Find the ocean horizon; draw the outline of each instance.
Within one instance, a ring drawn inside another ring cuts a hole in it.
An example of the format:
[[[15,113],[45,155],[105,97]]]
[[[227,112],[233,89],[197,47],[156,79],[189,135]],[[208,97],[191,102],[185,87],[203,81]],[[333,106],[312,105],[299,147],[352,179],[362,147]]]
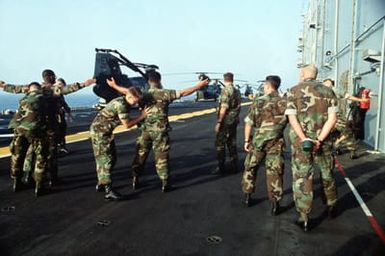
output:
[[[77,93],[65,96],[65,99],[67,103],[71,108],[78,107],[91,107],[99,101],[99,97],[91,92],[86,92],[88,93]],[[19,100],[23,97],[23,94],[13,94],[2,92],[0,92],[0,111],[8,109],[12,110],[16,110],[17,109],[19,104]]]

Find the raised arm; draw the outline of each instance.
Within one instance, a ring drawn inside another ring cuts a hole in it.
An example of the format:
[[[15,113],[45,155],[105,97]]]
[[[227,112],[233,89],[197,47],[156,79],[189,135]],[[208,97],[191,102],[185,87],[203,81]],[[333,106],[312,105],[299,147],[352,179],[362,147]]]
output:
[[[111,78],[106,80],[108,85],[115,90],[121,94],[122,94],[126,95],[128,91],[128,88],[123,87],[117,84],[115,80],[113,79],[115,78]]]
[[[72,93],[89,86],[95,83],[96,81],[96,79],[88,79],[82,83],[75,83],[62,87],[58,84],[55,84],[54,87],[54,94],[57,95],[66,95]]]
[[[365,99],[349,95],[347,95],[346,99],[351,100],[349,101],[362,102],[369,102],[370,100],[369,98],[365,98]]]
[[[4,81],[0,81],[0,88],[2,88],[4,92],[13,93],[15,94],[26,93],[28,92],[28,85],[14,85],[5,83]]]
[[[187,96],[201,89],[209,84],[209,79],[204,79],[206,80],[199,80],[195,86],[187,88],[180,90],[180,96],[183,97]]]

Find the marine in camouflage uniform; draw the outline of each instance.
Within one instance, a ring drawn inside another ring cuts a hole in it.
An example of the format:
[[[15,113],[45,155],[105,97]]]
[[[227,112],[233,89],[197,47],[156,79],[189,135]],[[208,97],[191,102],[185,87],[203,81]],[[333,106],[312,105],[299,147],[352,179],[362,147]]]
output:
[[[332,88],[337,98],[339,111],[337,115],[337,122],[332,134],[334,138],[334,148],[338,154],[341,150],[341,149],[346,148],[350,153],[351,160],[357,158],[356,152],[358,148],[358,142],[354,136],[353,132],[348,123],[346,117],[346,105],[347,99],[348,94],[340,88],[334,87],[334,81],[330,79],[325,79],[323,82],[324,85]]]
[[[280,97],[277,90],[280,84],[280,78],[277,76],[268,76],[264,85],[265,95],[256,98],[250,108],[245,120],[245,148],[248,152],[244,165],[245,167],[242,180],[242,191],[246,194],[245,205],[250,206],[251,193],[255,192],[255,182],[258,168],[265,158],[266,179],[267,189],[269,198],[272,203],[271,211],[273,215],[278,214],[279,208],[279,204],[283,195],[283,179],[284,165],[283,152],[284,144],[283,131],[287,123],[287,118],[284,114],[286,108],[286,104],[284,99]],[[252,126],[254,129],[254,135],[250,136]]]
[[[129,114],[131,105],[137,104],[141,95],[139,90],[133,87],[132,87],[127,95],[119,97],[111,101],[97,114],[90,127],[90,133],[96,165],[96,169],[98,182],[96,188],[97,191],[106,191],[105,199],[110,200],[118,200],[122,197],[118,193],[113,190],[111,186],[111,172],[116,162],[116,150],[113,132],[118,125],[122,123],[128,128],[136,124],[144,118],[146,114],[143,114],[136,118],[131,120]]]
[[[306,232],[308,229],[308,217],[312,209],[313,191],[312,187],[315,163],[319,167],[323,183],[323,187],[328,207],[329,216],[333,216],[335,212],[335,206],[337,202],[337,190],[333,174],[333,169],[334,165],[332,153],[332,138],[329,133],[334,126],[336,121],[336,112],[338,112],[337,100],[332,89],[325,86],[321,83],[315,81],[317,70],[315,66],[311,65],[301,69],[301,83],[290,89],[287,95],[287,108],[285,112],[288,115],[291,126],[289,136],[291,144],[293,183],[293,196],[297,211],[300,213],[300,217],[296,223]],[[315,146],[313,151],[307,151],[302,148],[302,142],[308,139],[312,139]]]
[[[154,150],[156,170],[158,175],[162,182],[162,192],[168,192],[173,188],[168,181],[169,177],[169,157],[170,143],[168,131],[169,124],[168,119],[168,107],[171,102],[182,97],[187,96],[206,86],[210,81],[207,79],[201,79],[195,86],[179,90],[172,90],[162,89],[160,72],[152,71],[147,73],[148,81],[150,88],[147,92],[143,93],[142,101],[140,105],[147,107],[147,116],[140,125],[140,134],[137,139],[136,144],[136,151],[132,166],[132,172],[133,178],[132,183],[134,191],[139,183],[139,175],[143,172],[144,168],[145,162],[151,149]],[[118,85],[114,82],[108,82],[109,86],[121,93],[124,94],[127,89]]]
[[[42,83],[42,92],[44,99],[45,116],[46,130],[46,138],[48,145],[47,165],[46,166],[49,173],[51,182],[56,181],[58,177],[57,148],[57,135],[60,130],[59,116],[60,114],[59,104],[62,95],[66,95],[77,91],[95,82],[92,78],[83,83],[74,83],[64,87],[59,84],[55,84],[51,81],[52,83],[46,81]],[[19,85],[5,84],[4,91],[17,94],[22,93],[26,93],[28,88],[26,85]],[[34,166],[33,161],[34,157],[31,150],[29,150],[24,165],[26,167],[25,172],[29,173],[33,170],[29,169]],[[45,79],[47,72],[53,82],[55,77],[54,72],[46,69],[43,73],[43,78]],[[28,174],[26,174],[26,179],[28,179]]]
[[[36,83],[31,83],[30,85],[31,91],[26,94],[19,102],[19,109],[10,122],[9,128],[14,130],[14,136],[10,145],[11,159],[11,177],[14,179],[13,188],[16,193],[21,187],[21,180],[23,173],[23,165],[26,154],[30,147],[35,156],[34,179],[36,184],[35,191],[35,195],[40,195],[46,167],[47,144],[44,137],[46,132],[46,127],[44,117],[44,113],[45,111],[43,103],[44,99],[40,90],[40,84]]]
[[[216,170],[214,170],[213,174],[223,173],[225,170],[225,162],[226,154],[225,150],[227,145],[229,153],[233,172],[236,172],[238,169],[237,165],[238,159],[237,147],[236,142],[237,126],[239,122],[239,115],[241,108],[241,96],[240,91],[233,86],[233,74],[231,73],[224,74],[225,81],[225,85],[222,89],[220,94],[216,128],[216,139],[215,143],[216,151],[216,155],[218,163]]]
[[[169,176],[169,159],[170,141],[168,131],[168,105],[173,101],[180,98],[180,92],[175,90],[160,89],[154,88],[150,88],[144,95],[142,104],[149,107],[149,113],[140,126],[140,134],[136,141],[136,151],[132,166],[132,174],[135,180],[143,171],[146,160],[151,149],[152,149],[154,153],[156,170],[158,175],[162,182],[167,183]]]

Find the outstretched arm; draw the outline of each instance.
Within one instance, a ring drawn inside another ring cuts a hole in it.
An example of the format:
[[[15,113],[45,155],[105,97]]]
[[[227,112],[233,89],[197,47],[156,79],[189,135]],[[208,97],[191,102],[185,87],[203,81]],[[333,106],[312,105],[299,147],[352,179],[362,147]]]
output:
[[[369,102],[370,100],[371,99],[365,98],[365,99],[349,95],[345,98],[347,98],[349,100],[357,102]]]
[[[73,84],[62,87],[59,87],[61,86],[55,84],[54,88],[55,92],[55,94],[60,95],[66,95],[72,93],[96,83],[96,79],[88,79],[82,83],[73,83]]]
[[[0,88],[2,88],[4,92],[13,93],[15,94],[26,93],[28,92],[28,85],[14,85],[5,83],[4,81],[0,81]]]
[[[206,80],[199,80],[195,86],[188,88],[187,88],[180,90],[180,96],[183,97],[187,96],[201,89],[209,84],[209,79],[204,79]]]

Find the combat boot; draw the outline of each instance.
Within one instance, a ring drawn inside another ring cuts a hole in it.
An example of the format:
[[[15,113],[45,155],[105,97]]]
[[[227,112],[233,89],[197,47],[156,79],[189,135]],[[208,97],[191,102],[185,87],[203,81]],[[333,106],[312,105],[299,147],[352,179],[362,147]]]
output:
[[[280,206],[279,202],[275,200],[274,199],[271,203],[271,215],[273,216],[277,216],[279,214]]]
[[[233,160],[231,163],[232,172],[235,173],[239,172],[238,171],[238,161],[237,160]]]
[[[132,187],[134,191],[139,188],[139,180],[138,176],[133,176],[132,179]]]
[[[252,198],[251,197],[251,193],[245,193],[245,197],[243,202],[245,207],[249,207],[251,206],[251,202]]]
[[[30,185],[32,180],[31,177],[31,172],[23,172],[23,176],[21,180],[23,184],[28,186],[29,185]]]
[[[224,164],[219,164],[216,168],[216,169],[211,172],[211,174],[216,175],[221,175],[225,173],[225,171]]]
[[[42,184],[40,183],[42,182],[36,182],[35,185],[35,191],[34,189],[35,197],[37,197],[42,196],[44,193],[44,188]]]
[[[337,215],[336,205],[331,205],[333,206],[328,206],[327,209],[328,219],[334,219]]]
[[[118,201],[122,199],[122,197],[118,192],[114,191],[111,185],[112,184],[108,184],[104,186],[105,188],[105,200],[110,201]]]
[[[173,188],[174,187],[167,182],[169,181],[165,179],[163,180],[162,181],[162,193],[166,193],[171,191]]]
[[[18,191],[22,190],[23,186],[23,184],[21,180],[21,178],[17,177],[15,178],[13,178],[13,185],[12,187],[14,192],[18,192]]]
[[[354,150],[350,152],[350,159],[353,159],[351,160],[356,159],[358,158],[358,156],[355,150]]]
[[[95,188],[96,190],[96,192],[105,192],[105,185],[103,184],[97,184]]]
[[[297,220],[295,222],[296,225],[301,228],[304,232],[308,232],[309,230],[309,221],[307,215],[301,214],[301,217]]]

